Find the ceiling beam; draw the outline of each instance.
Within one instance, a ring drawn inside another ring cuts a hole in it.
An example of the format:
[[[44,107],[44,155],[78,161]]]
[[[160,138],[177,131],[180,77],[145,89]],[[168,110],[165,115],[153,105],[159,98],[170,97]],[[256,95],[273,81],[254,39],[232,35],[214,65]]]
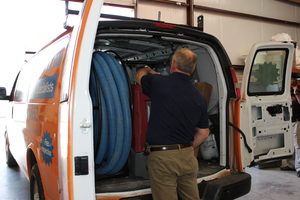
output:
[[[300,6],[300,0],[275,0],[277,1],[284,2],[282,3],[290,4],[294,6]]]

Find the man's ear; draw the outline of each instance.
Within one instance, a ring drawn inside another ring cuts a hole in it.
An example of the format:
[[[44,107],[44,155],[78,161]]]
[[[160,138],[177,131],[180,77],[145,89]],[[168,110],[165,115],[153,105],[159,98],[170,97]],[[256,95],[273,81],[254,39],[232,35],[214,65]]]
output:
[[[172,59],[171,61],[171,65],[170,70],[171,73],[176,72],[177,68],[177,66],[176,68],[177,64],[176,61]]]

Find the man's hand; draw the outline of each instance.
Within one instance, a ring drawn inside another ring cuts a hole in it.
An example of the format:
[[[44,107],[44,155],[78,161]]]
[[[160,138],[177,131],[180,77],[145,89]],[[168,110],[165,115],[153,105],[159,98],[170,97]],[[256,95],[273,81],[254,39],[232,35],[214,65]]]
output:
[[[139,69],[136,73],[135,78],[137,83],[140,84],[141,84],[141,80],[143,76],[150,74],[159,74],[159,73],[155,71],[146,65],[144,68]]]

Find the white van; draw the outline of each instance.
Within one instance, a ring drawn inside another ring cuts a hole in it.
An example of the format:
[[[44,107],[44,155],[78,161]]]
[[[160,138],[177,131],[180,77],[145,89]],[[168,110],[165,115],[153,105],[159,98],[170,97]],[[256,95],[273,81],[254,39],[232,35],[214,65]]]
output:
[[[245,167],[267,160],[290,156],[293,152],[291,140],[291,111],[290,80],[295,44],[283,42],[271,42],[256,44],[251,51],[246,62],[241,90],[238,86],[237,78],[225,50],[217,38],[201,31],[198,28],[139,19],[99,21],[103,0],[86,0],[80,15],[80,23],[59,36],[41,50],[26,64],[18,75],[10,96],[6,96],[4,88],[0,88],[1,99],[9,99],[10,110],[5,131],[7,163],[11,168],[17,164],[30,180],[31,199],[111,199],[151,199],[151,191],[147,174],[146,156],[144,151],[147,124],[151,99],[143,95],[140,88],[135,82],[133,78],[137,69],[142,66],[147,65],[165,75],[169,74],[169,61],[175,50],[180,47],[188,47],[197,53],[199,58],[193,80],[196,85],[210,85],[201,91],[207,96],[210,130],[216,142],[206,143],[207,148],[201,148],[197,156],[199,163],[198,181],[201,198],[206,200],[219,199],[233,199],[244,195],[249,192],[251,185],[251,176],[244,172]]]

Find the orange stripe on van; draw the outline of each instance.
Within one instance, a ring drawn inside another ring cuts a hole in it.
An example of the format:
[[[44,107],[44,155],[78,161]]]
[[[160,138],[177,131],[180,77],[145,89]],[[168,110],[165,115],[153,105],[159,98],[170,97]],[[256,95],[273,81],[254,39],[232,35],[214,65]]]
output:
[[[243,171],[242,163],[241,158],[241,150],[240,137],[240,133],[236,130],[234,130],[234,150],[236,165],[237,169],[239,172]],[[240,101],[238,100],[237,99],[234,103],[234,117],[233,122],[234,120],[234,125],[239,128],[240,128]]]
[[[92,0],[87,0],[85,6],[82,17],[81,26],[80,24],[77,40],[75,47],[75,52],[73,62],[71,79],[71,83],[73,83],[75,83],[78,65],[79,56],[80,54],[83,37],[88,17],[88,15],[90,11],[92,3]],[[72,148],[73,144],[69,144],[68,147],[68,183],[69,199],[74,199],[73,186],[73,157],[73,153]],[[69,132],[68,135],[68,141],[72,142],[72,138],[73,128],[72,130],[73,118],[72,118],[74,111],[73,112],[74,105],[74,101],[75,85],[71,84],[70,89],[70,97],[69,106],[70,110],[69,115],[68,117],[70,122],[68,125]]]

